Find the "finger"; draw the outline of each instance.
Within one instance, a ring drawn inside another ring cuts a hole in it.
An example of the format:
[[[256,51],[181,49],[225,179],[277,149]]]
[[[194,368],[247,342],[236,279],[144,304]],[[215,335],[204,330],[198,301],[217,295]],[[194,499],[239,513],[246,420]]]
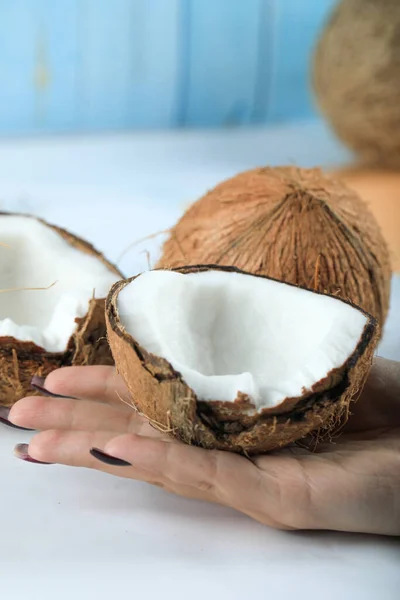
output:
[[[69,431],[63,432],[54,430],[37,434],[31,441],[28,447],[24,444],[17,446],[16,456],[28,462],[38,462],[48,464],[62,464],[67,466],[88,468],[98,470],[112,475],[142,481],[163,488],[167,491],[190,498],[196,498],[202,500],[208,500],[206,496],[190,487],[182,486],[178,489],[169,483],[163,474],[157,476],[147,470],[143,470],[135,466],[117,466],[103,463],[90,453],[93,448],[103,448],[116,435],[112,432],[76,432]]]
[[[8,418],[13,424],[35,430],[47,430],[52,429],[67,430],[98,431],[105,430],[120,433],[133,432],[151,436],[155,434],[155,430],[133,409],[126,411],[118,407],[82,400],[44,398],[46,397],[27,397],[17,402],[11,409]]]
[[[114,404],[123,407],[127,404],[131,404],[131,398],[129,392],[122,379],[116,372],[115,368],[110,366],[83,366],[79,367],[64,367],[51,372],[47,377],[44,384],[46,388],[53,392],[61,395],[68,396],[110,404]]]
[[[158,480],[164,480],[167,487],[177,490],[183,488],[192,490],[192,497],[197,497],[229,506],[271,526],[288,529],[293,528],[274,516],[279,512],[277,508],[278,494],[276,480],[265,475],[264,485],[260,485],[260,473],[256,465],[246,458],[233,453],[208,450],[180,443],[168,443],[160,439],[151,439],[136,435],[123,435],[110,440],[103,449],[109,454],[125,460],[142,471],[150,473]]]
[[[112,432],[64,431],[50,430],[38,434],[32,438],[26,451],[26,457],[20,456],[23,460],[32,461],[48,464],[61,464],[67,466],[94,469],[121,477],[135,479],[153,483],[162,487],[162,483],[157,481],[147,473],[133,467],[126,467],[104,464],[90,454],[91,447],[103,447],[116,434]]]

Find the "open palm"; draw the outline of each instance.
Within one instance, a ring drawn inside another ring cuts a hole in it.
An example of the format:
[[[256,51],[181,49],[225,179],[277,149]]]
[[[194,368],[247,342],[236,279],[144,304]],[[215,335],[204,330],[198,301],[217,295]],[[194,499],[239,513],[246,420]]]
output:
[[[20,400],[12,409],[7,418],[16,425],[41,431],[32,438],[28,449],[23,445],[16,450],[20,457],[29,460],[97,469],[113,475],[145,481],[182,496],[210,501],[234,508],[265,524],[282,529],[323,529],[400,535],[400,363],[376,359],[362,396],[354,406],[349,422],[335,442],[320,445],[313,453],[296,445],[270,454],[249,459],[232,453],[206,450],[185,445],[158,431],[132,409],[128,391],[112,367],[71,367],[54,371],[46,380],[46,389],[69,398],[30,397]]]

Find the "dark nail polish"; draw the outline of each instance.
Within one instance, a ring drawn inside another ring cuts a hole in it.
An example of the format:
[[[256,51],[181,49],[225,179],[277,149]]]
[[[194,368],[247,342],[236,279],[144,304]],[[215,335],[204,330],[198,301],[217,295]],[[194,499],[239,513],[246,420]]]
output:
[[[18,458],[24,461],[39,464],[53,464],[51,463],[45,462],[37,460],[33,458],[29,455],[29,445],[25,443],[20,443],[15,446],[14,451],[14,455]]]
[[[114,457],[108,454],[97,448],[90,448],[90,454],[97,459],[102,462],[109,465],[114,466],[132,466],[131,463],[119,458]]]
[[[1,423],[9,427],[18,429],[19,430],[28,431],[32,431],[34,430],[26,428],[13,424],[9,419],[10,408],[2,406],[0,406],[0,423]]]
[[[40,382],[44,383],[44,378],[34,376],[31,381],[31,386],[37,391],[38,391],[44,396],[55,398],[68,399],[79,399],[74,397],[64,395],[56,394],[48,390],[41,385]]]

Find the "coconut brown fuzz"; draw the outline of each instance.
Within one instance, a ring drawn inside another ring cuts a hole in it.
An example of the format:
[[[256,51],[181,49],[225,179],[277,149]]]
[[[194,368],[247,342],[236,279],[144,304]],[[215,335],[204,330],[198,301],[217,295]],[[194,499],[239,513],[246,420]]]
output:
[[[334,369],[299,398],[287,398],[277,406],[256,412],[247,410],[254,407],[249,397],[240,393],[234,402],[211,401],[200,401],[178,372],[163,358],[148,352],[124,329],[119,318],[117,304],[119,293],[136,278],[115,283],[111,289],[106,302],[107,333],[118,373],[122,376],[131,394],[132,406],[159,429],[186,443],[210,449],[219,449],[250,455],[270,451],[300,440],[312,432],[317,436],[333,435],[347,419],[350,402],[356,399],[364,384],[370,368],[379,332],[379,325],[373,317],[368,315],[367,323],[355,351],[340,368]],[[212,265],[178,268],[173,270],[184,274],[210,270],[228,271],[244,273],[238,269]]]
[[[396,167],[400,167],[400,111],[399,107],[400,87],[399,68],[400,46],[400,3],[396,0],[342,0],[335,8],[331,17],[322,32],[315,49],[313,64],[313,85],[317,101],[322,112],[340,139],[349,147],[356,151],[364,162]]]
[[[374,316],[383,324],[388,311],[390,291],[391,271],[389,252],[377,222],[363,200],[339,181],[324,175],[319,169],[303,169],[292,167],[267,168],[247,171],[221,183],[192,205],[175,226],[163,248],[163,253],[156,267],[171,268],[183,265],[207,264],[232,265],[254,274],[260,274],[351,300]]]
[[[92,298],[88,305],[88,312],[84,317],[75,319],[78,327],[70,338],[65,352],[49,352],[31,342],[18,340],[13,337],[0,337],[0,404],[4,406],[10,406],[26,395],[41,395],[31,385],[31,380],[34,375],[45,377],[53,370],[64,366],[81,365],[113,365],[114,361],[107,340],[104,312],[105,308],[105,298]],[[71,245],[84,253],[93,255],[118,277],[123,277],[118,269],[90,244],[60,227],[51,225],[40,219],[33,216],[17,214],[29,218],[36,219],[48,227],[52,228]],[[13,213],[0,212],[0,217],[5,218]]]

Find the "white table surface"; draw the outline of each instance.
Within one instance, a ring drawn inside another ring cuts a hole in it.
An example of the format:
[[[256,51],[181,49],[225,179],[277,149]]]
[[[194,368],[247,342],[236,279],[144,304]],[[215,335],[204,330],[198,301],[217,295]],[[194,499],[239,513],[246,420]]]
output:
[[[0,598],[7,600],[122,599],[129,598],[214,599],[264,598],[398,600],[400,593],[400,540],[368,536],[327,533],[287,533],[270,530],[228,509],[178,498],[145,484],[113,478],[100,473],[57,466],[31,465],[13,458],[13,444],[28,440],[31,434],[0,428],[0,508],[3,522],[0,534]],[[271,130],[126,135],[82,138],[0,141],[0,208],[32,212],[86,237],[114,261],[132,241],[171,226],[186,205],[219,181],[241,170],[264,164],[339,165],[348,157],[319,124],[306,124]],[[394,279],[391,312],[379,354],[400,360],[400,278]],[[125,254],[120,264],[126,276],[147,267],[144,250],[148,250],[154,263],[162,236],[157,241],[146,241]]]

